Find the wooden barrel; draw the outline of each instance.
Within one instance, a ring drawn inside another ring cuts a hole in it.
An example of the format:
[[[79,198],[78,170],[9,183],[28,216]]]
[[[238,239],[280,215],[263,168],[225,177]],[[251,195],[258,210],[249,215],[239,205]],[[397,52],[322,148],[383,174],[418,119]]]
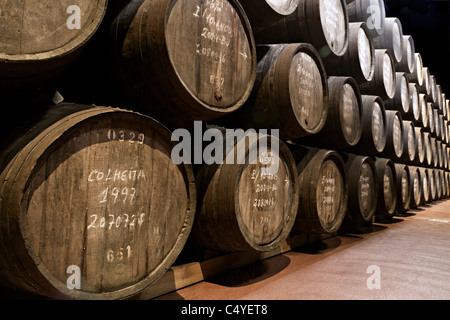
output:
[[[409,209],[411,200],[411,181],[410,172],[407,165],[400,164],[395,163],[395,173],[397,177],[397,186],[396,184],[397,192],[397,213],[404,213]]]
[[[243,9],[236,0],[227,0],[215,2],[198,0],[139,0],[124,8],[112,24],[112,36],[115,47],[114,52],[121,84],[137,110],[153,116],[171,128],[192,127],[195,120],[213,120],[237,110],[244,104],[252,90],[256,74],[256,48],[250,24]]]
[[[375,160],[375,165],[377,172],[378,194],[377,209],[375,215],[375,219],[379,220],[380,219],[389,218],[393,216],[396,210],[397,202],[397,179],[394,162],[392,160],[384,158],[380,158],[376,157]]]
[[[430,191],[430,197],[429,202],[433,202],[433,201],[437,200],[437,194],[436,179],[435,170],[431,168],[427,168],[429,177]]]
[[[432,110],[433,114],[434,124],[434,129],[433,138],[434,136],[437,140],[441,140],[442,138],[441,124],[439,115],[438,110],[433,108]]]
[[[420,167],[421,176],[422,184],[422,190],[421,201],[421,205],[428,203],[430,200],[430,181],[429,173],[427,168]]]
[[[418,124],[420,126],[425,130],[427,130],[429,127],[428,108],[425,96],[425,94],[419,94],[419,99],[421,119]]]
[[[386,15],[384,2],[381,0],[347,0],[347,9],[349,20],[349,22],[363,22],[367,23],[369,29],[372,37],[379,36],[383,34],[385,26],[385,21]]]
[[[101,107],[90,107],[67,104],[51,108],[30,128],[25,128],[26,135],[4,148],[1,159],[1,194],[0,213],[2,227],[0,234],[0,279],[5,285],[55,298],[96,299],[123,299],[136,294],[155,281],[170,267],[181,251],[191,230],[196,204],[196,195],[193,169],[188,165],[175,165],[170,158],[175,145],[171,140],[171,132],[151,118],[124,110]],[[79,271],[73,275],[80,287],[74,290],[68,284],[74,269]]]
[[[363,95],[373,95],[380,96],[384,100],[394,99],[395,94],[396,82],[394,62],[391,54],[387,50],[375,49],[375,69],[374,76],[372,80],[366,83],[360,85],[360,90]]]
[[[297,10],[293,13],[259,32],[255,32],[255,39],[258,44],[292,43],[305,42],[313,45],[324,59],[332,55],[340,56],[344,54],[348,47],[348,25],[349,25],[347,12],[345,4],[345,0],[320,0],[316,1],[300,0],[298,4]]]
[[[377,192],[378,188],[376,176],[376,170],[374,161],[371,157],[354,155],[352,154],[341,154],[345,162],[346,166],[348,186],[348,200],[347,213],[344,220],[343,225],[355,227],[367,225],[370,225],[373,221],[377,205],[378,196]]]
[[[3,102],[9,100],[17,104],[18,101],[36,101],[46,103],[50,101],[55,89],[57,79],[79,56],[96,31],[103,20],[106,10],[107,0],[64,0],[55,2],[23,1],[2,1],[0,17],[0,93]]]
[[[395,94],[393,98],[385,101],[385,106],[387,110],[398,110],[401,114],[404,119],[411,111],[411,101],[409,83],[407,79],[406,74],[402,72],[396,72],[395,77],[396,75],[395,88]]]
[[[387,126],[387,135],[386,146],[384,150],[380,155],[381,156],[386,157],[395,161],[400,161],[403,155],[404,149],[404,133],[403,120],[399,111],[386,110]]]
[[[345,149],[355,146],[360,140],[362,132],[362,101],[358,86],[355,80],[349,77],[328,77],[329,94],[328,105],[328,116],[325,124],[322,130],[317,134],[306,137],[302,139],[296,139],[300,144],[304,144],[312,146],[319,146],[322,148],[328,148],[333,150],[338,149]]]
[[[425,94],[426,98],[431,92],[430,79],[430,73],[428,67],[423,67],[423,73],[422,71],[423,77],[422,84],[420,85],[419,83],[420,93],[421,93]]]
[[[415,45],[413,37],[409,35],[403,35],[402,38],[403,46],[402,57],[401,62],[397,63],[396,66],[396,71],[399,72],[403,72],[407,74],[408,75],[414,73],[416,59],[415,58]]]
[[[328,59],[324,59],[326,70],[328,76],[348,76],[354,78],[358,84],[365,83],[373,79],[375,68],[375,60],[373,42],[370,32],[366,24],[362,22],[349,24],[349,44],[348,49],[343,56],[332,56]]]
[[[435,135],[436,125],[434,117],[434,113],[433,109],[432,104],[431,102],[427,102],[427,107],[428,121],[428,125],[426,128],[427,131],[433,136]]]
[[[437,88],[436,86],[437,84],[435,75],[434,75],[430,73],[429,79],[430,91],[428,95],[426,97],[428,102],[432,103],[432,105],[437,102]]]
[[[416,144],[415,142],[416,148],[415,155],[416,155],[414,159],[411,163],[417,165],[423,165],[425,160],[426,152],[425,148],[424,135],[423,128],[419,127],[414,127],[415,132]]]
[[[252,28],[254,32],[258,32],[271,25],[277,22],[283,18],[295,12],[299,4],[300,0],[262,0],[238,0],[244,9],[251,24]]]
[[[423,132],[424,138],[424,143],[425,157],[424,166],[431,166],[433,162],[433,154],[431,148],[431,137],[429,132],[424,132],[426,131]]]
[[[432,137],[430,137],[431,150],[432,156],[432,160],[431,167],[435,168],[438,167],[439,159],[437,148],[437,142],[436,138]]]
[[[352,152],[363,155],[374,155],[383,152],[385,148],[387,139],[387,122],[384,104],[380,97],[374,96],[362,95],[362,132],[360,141],[357,145],[349,149],[349,152]]]
[[[443,109],[442,94],[442,89],[441,85],[437,83],[436,86],[436,100],[433,104],[433,107],[438,110],[441,115],[443,112],[442,107]]]
[[[310,148],[293,149],[294,158],[297,163],[297,168],[299,175],[300,192],[298,212],[295,224],[292,230],[302,233],[336,233],[341,226],[347,210],[348,196],[348,190],[345,165],[341,156],[334,151],[322,149]]]
[[[416,208],[421,205],[422,189],[422,185],[421,172],[418,166],[408,166],[410,177],[410,185],[411,195],[410,208]]]
[[[404,163],[410,163],[414,161],[418,155],[417,152],[418,147],[417,144],[417,140],[415,127],[413,123],[411,121],[403,120],[403,129],[404,127],[403,135],[404,147],[403,154],[401,158],[401,162]]]
[[[442,170],[438,169],[434,169],[435,173],[436,183],[436,198],[437,200],[442,199],[443,191],[443,181]]]
[[[421,106],[420,98],[418,90],[418,85],[415,83],[409,83],[410,99],[410,108],[409,112],[404,115],[404,119],[407,120],[413,121],[414,124],[420,126],[422,121]]]
[[[322,130],[328,115],[328,85],[326,73],[317,51],[309,44],[276,44],[258,46],[258,53],[263,57],[259,59],[255,84],[252,93],[247,101],[241,109],[229,115],[218,120],[222,126],[231,127],[262,129],[279,129],[281,139],[293,139],[315,134]]]
[[[278,248],[287,238],[292,229],[297,213],[299,198],[299,181],[295,162],[288,147],[274,136],[269,136],[250,131],[237,135],[237,140],[233,136],[233,130],[224,132],[224,128],[216,129],[218,136],[223,135],[228,146],[224,153],[224,160],[220,163],[201,166],[196,174],[197,188],[199,194],[198,207],[192,232],[193,246],[224,252],[251,251],[270,251]]]
[[[377,49],[386,49],[390,51],[393,57],[395,64],[401,63],[403,55],[403,31],[401,22],[398,18],[392,17],[386,17],[385,20],[385,25],[383,34],[374,38],[374,47]]]
[[[414,61],[415,59],[414,68],[412,72],[412,73],[407,75],[410,82],[416,83],[419,87],[420,89],[424,88],[422,87],[424,79],[424,73],[423,75],[424,69],[422,57],[420,53],[416,52],[414,55]],[[424,93],[426,92],[422,92],[420,93]]]

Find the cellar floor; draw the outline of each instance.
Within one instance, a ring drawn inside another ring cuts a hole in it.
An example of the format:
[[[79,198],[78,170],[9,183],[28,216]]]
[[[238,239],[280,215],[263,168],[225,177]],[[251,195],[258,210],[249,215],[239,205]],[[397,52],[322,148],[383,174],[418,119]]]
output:
[[[159,300],[334,300],[411,300],[446,300],[450,299],[450,199],[431,203],[409,211],[404,215],[395,217],[389,221],[377,222],[372,227],[332,237],[265,260],[159,297]]]

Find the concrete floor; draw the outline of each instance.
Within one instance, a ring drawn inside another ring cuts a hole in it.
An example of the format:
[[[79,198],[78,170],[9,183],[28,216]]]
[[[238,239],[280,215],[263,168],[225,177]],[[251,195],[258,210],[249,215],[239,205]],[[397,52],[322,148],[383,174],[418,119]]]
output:
[[[355,233],[336,236],[315,244],[300,248],[258,263],[160,297],[157,300],[287,300],[359,300],[363,299],[378,300],[426,300],[430,299],[441,300],[450,299],[450,200],[434,202],[414,210],[410,210],[405,216],[397,217],[388,222],[376,223],[370,228]]]

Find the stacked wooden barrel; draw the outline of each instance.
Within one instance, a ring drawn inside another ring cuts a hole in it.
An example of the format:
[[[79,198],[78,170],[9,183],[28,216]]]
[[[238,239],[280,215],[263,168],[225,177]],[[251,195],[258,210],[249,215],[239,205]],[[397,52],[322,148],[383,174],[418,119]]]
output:
[[[373,223],[450,195],[450,103],[438,80],[415,50],[414,38],[404,35],[400,19],[385,16],[384,2],[371,0],[130,0],[110,1],[64,0],[49,6],[40,2],[8,3],[8,10],[0,10],[0,91],[7,105],[0,110],[2,118],[0,149],[0,284],[50,297],[84,299],[123,299],[133,296],[152,284],[174,263],[185,247],[218,253],[276,251],[292,234],[333,234]],[[60,103],[68,91],[74,103]],[[95,66],[100,64],[107,74],[98,73]],[[16,102],[22,108],[10,108]]]

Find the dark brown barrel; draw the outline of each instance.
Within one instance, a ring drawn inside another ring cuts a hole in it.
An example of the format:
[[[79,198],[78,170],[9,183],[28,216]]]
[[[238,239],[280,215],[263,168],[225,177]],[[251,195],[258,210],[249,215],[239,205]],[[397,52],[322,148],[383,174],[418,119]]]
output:
[[[439,113],[437,109],[433,109],[434,118],[435,122],[435,131],[434,135],[436,138],[436,139],[440,141],[442,138],[442,131],[440,118]]]
[[[374,76],[372,80],[366,83],[360,85],[360,90],[363,95],[373,95],[380,96],[384,100],[388,100],[394,98],[395,94],[396,83],[394,63],[392,56],[388,50],[375,49],[375,69]]]
[[[419,165],[423,165],[425,161],[426,154],[423,128],[419,127],[414,127],[415,133],[416,143],[416,145],[415,157],[411,164]]]
[[[420,98],[418,90],[418,85],[415,83],[409,83],[410,99],[410,108],[409,112],[404,115],[404,119],[407,120],[413,121],[414,124],[420,126],[422,120],[421,115],[421,107]]]
[[[214,2],[198,0],[139,0],[138,5],[133,1],[118,16],[112,26],[116,58],[120,76],[120,82],[136,109],[153,116],[173,128],[192,127],[194,120],[213,120],[237,110],[244,104],[252,90],[256,74],[256,48],[251,27],[243,9],[236,0],[227,0]]]
[[[4,149],[1,160],[1,194],[0,213],[2,229],[0,233],[0,279],[6,285],[54,298],[97,299],[123,299],[136,294],[155,281],[169,268],[183,248],[193,224],[196,202],[194,175],[190,165],[175,165],[170,158],[175,145],[171,140],[171,132],[151,118],[124,110],[101,107],[89,107],[77,105],[59,105],[48,109],[23,137]],[[78,268],[81,288],[73,290],[69,289],[69,278]]]
[[[373,221],[377,205],[378,195],[377,191],[378,189],[376,174],[376,170],[374,161],[371,157],[354,155],[352,154],[341,154],[346,164],[348,187],[348,202],[347,213],[343,223],[344,225],[356,227],[364,225],[370,225]]]
[[[430,200],[430,180],[429,173],[427,168],[420,167],[421,176],[422,184],[422,188],[421,205],[428,203]]]
[[[384,32],[386,15],[384,2],[381,0],[347,0],[347,10],[350,23],[351,22],[363,22],[367,23],[368,27],[371,32],[372,37],[380,36]]]
[[[435,170],[431,168],[427,168],[429,176],[430,192],[430,197],[429,202],[431,202],[437,200],[436,180]]]
[[[432,160],[431,167],[436,168],[438,165],[439,161],[437,149],[437,142],[436,138],[432,137],[430,137],[431,150],[432,156]]]
[[[437,86],[436,77],[432,74],[430,73],[429,79],[430,91],[428,95],[427,96],[427,101],[430,103],[432,103],[432,105],[437,102],[437,89],[436,84]]]
[[[421,172],[419,168],[420,167],[412,166],[408,166],[409,171],[410,175],[410,185],[411,195],[410,208],[414,208],[418,207],[421,203],[422,191],[422,185]]]
[[[428,67],[423,67],[422,76],[423,78],[422,85],[419,84],[420,92],[426,95],[426,98],[431,92],[431,88],[430,81],[431,83],[430,74]]]
[[[381,219],[388,218],[393,216],[396,210],[397,202],[397,179],[394,162],[392,160],[384,158],[375,158],[375,166],[377,170],[378,193],[377,210],[375,216],[376,219]]]
[[[276,249],[287,239],[294,223],[297,213],[299,197],[299,183],[296,165],[290,151],[286,145],[276,137],[249,131],[241,134],[232,130],[214,129],[218,137],[223,136],[228,147],[224,152],[223,162],[201,166],[196,176],[199,199],[199,204],[192,233],[193,244],[198,247],[224,252],[249,251],[270,251]]]
[[[78,57],[97,30],[103,20],[106,10],[107,0],[66,0],[62,1],[41,2],[37,1],[2,1],[1,5],[0,22],[0,93],[3,102],[10,100],[15,102],[22,101],[37,101],[46,103],[54,92],[57,79]]]
[[[348,31],[348,16],[344,0],[320,0],[316,1],[300,0],[296,11],[290,15],[284,18],[261,31],[255,33],[256,42],[260,44],[289,43],[293,43],[304,42],[312,44],[318,51],[323,59],[331,55],[341,56],[345,53],[348,47],[348,40],[349,36]]]
[[[401,158],[401,163],[409,163],[413,162],[416,158],[417,154],[417,142],[416,131],[413,123],[410,121],[403,120],[403,126],[404,130],[403,133],[404,147],[403,154]]]
[[[405,35],[403,36],[402,37],[403,46],[402,57],[401,62],[396,64],[396,71],[399,72],[403,72],[407,74],[408,75],[414,73],[416,59],[415,58],[415,45],[413,37],[409,35]]]
[[[396,184],[397,192],[397,213],[402,213],[406,212],[409,208],[411,200],[411,181],[410,172],[407,165],[400,164],[395,164],[395,173],[397,177],[397,186]]]
[[[442,170],[438,169],[433,169],[435,170],[436,184],[436,198],[439,199],[437,200],[442,199],[443,193],[443,181]]]
[[[433,107],[438,110],[441,115],[442,113],[442,107],[443,109],[442,100],[442,90],[441,85],[437,83],[436,86],[436,101],[433,103]]]
[[[385,25],[383,34],[374,38],[374,47],[377,49],[386,49],[390,51],[393,57],[395,64],[401,63],[403,55],[403,32],[402,25],[399,19],[394,17],[387,17],[385,20]]]
[[[404,149],[404,133],[403,120],[399,111],[387,110],[386,109],[387,127],[387,135],[386,146],[384,150],[380,155],[387,158],[391,159],[394,161],[400,161],[403,155]]]
[[[436,125],[434,117],[434,113],[431,102],[427,102],[427,107],[428,121],[428,125],[426,128],[427,131],[433,136],[435,135]]]
[[[429,129],[429,125],[428,108],[425,96],[425,94],[419,94],[419,101],[420,107],[421,121],[417,124],[420,126],[425,130],[427,130]]]
[[[326,73],[316,50],[309,44],[276,44],[258,46],[258,51],[262,56],[258,63],[257,76],[251,96],[241,109],[219,120],[225,127],[233,127],[263,129],[279,129],[281,139],[293,139],[315,134],[322,130],[328,115],[328,83]]]
[[[345,165],[341,156],[334,151],[312,148],[301,149],[292,151],[297,162],[297,168],[299,173],[300,193],[298,213],[294,227],[294,231],[304,233],[336,233],[341,226],[347,209],[348,195],[348,191]]]
[[[420,88],[422,88],[423,83],[424,79],[423,71],[424,65],[423,67],[423,62],[421,54],[416,52],[414,56],[415,63],[414,64],[414,68],[412,72],[412,73],[407,75],[410,82],[416,83],[419,87]],[[426,93],[421,91],[420,93]]]
[[[321,148],[338,149],[345,149],[355,146],[360,140],[362,132],[362,101],[358,86],[355,80],[349,77],[328,77],[329,95],[328,104],[328,116],[325,124],[322,130],[317,134],[310,136],[298,140],[299,143],[314,146],[320,146]]]
[[[362,95],[362,133],[360,141],[356,146],[349,149],[349,152],[365,155],[374,155],[383,152],[385,148],[387,139],[387,122],[384,104],[380,97],[374,96]]]
[[[423,132],[424,136],[424,143],[425,157],[424,166],[431,166],[433,162],[433,154],[431,148],[431,137],[429,132],[424,132],[426,131]]]
[[[396,85],[394,98],[385,101],[385,106],[387,110],[398,110],[401,114],[403,119],[409,114],[411,107],[409,83],[407,79],[406,74],[402,72],[395,72],[396,79],[395,83]]]
[[[349,44],[348,49],[343,56],[332,56],[328,59],[324,59],[327,75],[332,76],[348,76],[354,78],[359,84],[371,81],[374,75],[375,67],[375,55],[372,37],[366,24],[362,22],[349,24]]]
[[[253,30],[256,32],[260,31],[269,26],[277,22],[283,18],[295,12],[299,4],[300,0],[238,0],[244,9],[251,24]]]

